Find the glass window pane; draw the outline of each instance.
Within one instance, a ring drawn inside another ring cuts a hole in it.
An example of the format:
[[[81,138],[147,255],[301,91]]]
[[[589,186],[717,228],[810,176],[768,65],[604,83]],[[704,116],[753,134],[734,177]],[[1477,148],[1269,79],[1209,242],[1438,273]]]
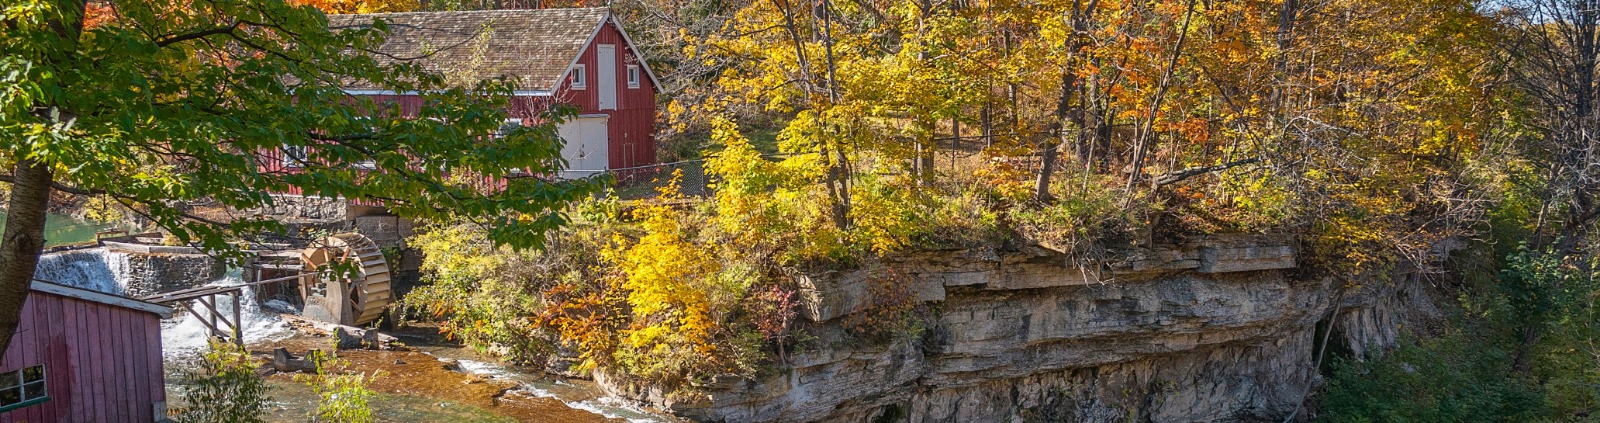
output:
[[[21,397],[20,386],[11,388],[0,390],[0,405],[9,405],[18,403],[22,401]]]
[[[24,385],[23,396],[24,401],[46,397],[46,388],[45,383],[41,381],[41,382],[32,383]]]
[[[20,371],[13,371],[0,374],[0,388],[9,388],[17,386],[20,384]]]
[[[23,383],[25,383],[44,380],[45,374],[43,365],[39,366],[35,366],[23,369]]]

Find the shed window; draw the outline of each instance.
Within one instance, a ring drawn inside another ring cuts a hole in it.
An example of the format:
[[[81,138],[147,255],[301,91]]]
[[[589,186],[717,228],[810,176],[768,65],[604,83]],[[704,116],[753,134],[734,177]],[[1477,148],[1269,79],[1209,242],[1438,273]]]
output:
[[[494,135],[494,139],[501,139],[508,135],[517,128],[522,126],[522,119],[510,118],[505,120],[496,131]]]
[[[640,88],[640,70],[639,65],[627,65],[627,88],[634,89]]]
[[[587,84],[586,71],[586,65],[582,64],[577,64],[572,68],[571,75],[571,89],[585,89]]]
[[[0,411],[5,411],[23,407],[43,402],[49,399],[46,390],[46,373],[43,364],[0,374]]]

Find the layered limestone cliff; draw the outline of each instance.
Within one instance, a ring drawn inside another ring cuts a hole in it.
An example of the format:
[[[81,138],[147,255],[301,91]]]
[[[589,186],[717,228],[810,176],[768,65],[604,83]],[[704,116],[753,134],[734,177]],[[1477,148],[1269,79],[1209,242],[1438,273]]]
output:
[[[609,386],[616,392],[646,400],[685,416],[704,421],[910,421],[915,422],[1104,421],[1279,421],[1291,414],[1320,381],[1316,366],[1325,339],[1331,350],[1357,353],[1392,345],[1405,322],[1437,317],[1418,279],[1403,272],[1356,286],[1324,277],[1302,281],[1289,276],[1296,266],[1294,245],[1286,239],[1262,236],[1212,236],[1144,250],[1114,262],[1086,262],[1045,250],[925,252],[889,257],[881,265],[905,276],[919,300],[931,303],[937,311],[921,340],[880,345],[849,341],[839,321],[870,304],[872,269],[802,277],[811,347],[790,356],[790,371],[757,381],[728,378],[705,390],[705,400],[673,403],[644,389]]]

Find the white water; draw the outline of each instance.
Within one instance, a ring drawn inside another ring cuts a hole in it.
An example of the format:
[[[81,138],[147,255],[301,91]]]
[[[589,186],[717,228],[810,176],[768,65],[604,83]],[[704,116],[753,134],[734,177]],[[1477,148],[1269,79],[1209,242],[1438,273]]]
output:
[[[560,381],[552,382],[530,378],[526,375],[515,372],[495,364],[467,359],[457,359],[462,371],[490,378],[512,381],[518,383],[520,390],[531,396],[553,398],[559,400],[569,407],[590,412],[614,419],[623,419],[631,423],[654,423],[667,421],[622,400],[610,397],[603,397],[587,399],[576,399],[569,395],[563,395],[555,391],[576,391],[570,384],[566,384]],[[562,389],[564,386],[570,389]]]
[[[109,252],[102,248],[94,248],[53,253],[41,255],[34,277],[43,281],[98,291],[119,296],[126,295],[126,287],[130,280],[127,257],[123,254]]]
[[[54,253],[42,255],[34,277],[45,281],[122,296],[126,296],[126,288],[131,279],[126,255],[122,253],[108,252],[103,247]],[[209,331],[198,316],[191,315],[176,306],[176,317],[162,322],[161,335],[164,355],[171,358],[206,348]],[[254,287],[242,287],[241,315],[243,338],[246,343],[275,339],[290,334],[290,328],[275,312],[264,310],[256,300]],[[243,284],[238,270],[231,270],[226,276],[205,286],[234,286]],[[227,319],[232,319],[231,309],[232,295],[218,295],[218,303]],[[191,307],[200,310],[199,306],[191,303]]]
[[[240,302],[243,338],[246,344],[277,339],[291,335],[292,331],[288,324],[275,312],[263,309],[256,300],[254,286],[245,286],[240,290],[244,299]],[[210,331],[202,322],[203,317],[189,314],[179,308],[176,318],[162,322],[161,336],[164,356],[172,358],[189,354],[206,348],[208,335]],[[244,285],[237,271],[230,271],[228,275],[204,286],[233,286]],[[231,320],[232,295],[225,294],[216,296],[219,308],[223,308],[223,315]],[[191,308],[204,312],[204,307],[191,302]]]

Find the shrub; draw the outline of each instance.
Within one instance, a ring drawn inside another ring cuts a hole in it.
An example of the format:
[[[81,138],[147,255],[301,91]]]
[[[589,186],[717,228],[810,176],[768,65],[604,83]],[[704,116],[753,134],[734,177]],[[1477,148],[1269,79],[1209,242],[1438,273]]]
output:
[[[295,379],[310,386],[318,396],[318,406],[309,416],[312,422],[369,423],[374,421],[370,403],[378,394],[367,387],[372,379],[378,377],[379,373],[368,374],[364,373],[334,374],[345,364],[336,357],[314,350],[309,358],[316,364],[316,373],[296,375]]]
[[[1365,362],[1344,359],[1333,362],[1333,374],[1323,401],[1324,422],[1368,422],[1531,421],[1542,412],[1542,397],[1537,387],[1513,377],[1509,363],[1510,354],[1498,343],[1464,334],[1458,333],[1431,340],[1408,341],[1384,358]]]
[[[1136,220],[1128,209],[1119,204],[1118,197],[1100,187],[1092,184],[1086,189],[1079,187],[1062,187],[1061,192],[1057,192],[1055,201],[1045,204],[1029,204],[1014,210],[1010,214],[1019,233],[1027,238],[1062,251],[1085,252],[1098,246],[1127,238],[1136,228]]]
[[[189,407],[173,419],[180,422],[227,422],[246,423],[263,421],[262,416],[271,400],[265,382],[255,372],[257,363],[249,353],[229,343],[212,341],[209,349],[202,356],[196,368],[183,372],[181,394]]]
[[[581,245],[572,245],[566,232],[551,234],[551,248],[543,252],[520,252],[493,245],[482,228],[469,223],[427,227],[409,240],[410,245],[420,250],[423,256],[422,268],[429,283],[412,290],[400,304],[407,312],[438,321],[442,333],[482,352],[494,351],[513,361],[526,362],[541,360],[554,350],[550,335],[537,326],[534,317],[545,308],[539,292],[576,266],[587,266],[593,263],[564,254],[582,255]]]
[[[916,299],[916,293],[912,291],[912,281],[890,268],[876,270],[868,280],[868,302],[863,304],[862,308],[844,316],[842,320],[842,326],[859,338],[871,342],[881,343],[919,338],[925,330],[924,319],[930,311]]]

